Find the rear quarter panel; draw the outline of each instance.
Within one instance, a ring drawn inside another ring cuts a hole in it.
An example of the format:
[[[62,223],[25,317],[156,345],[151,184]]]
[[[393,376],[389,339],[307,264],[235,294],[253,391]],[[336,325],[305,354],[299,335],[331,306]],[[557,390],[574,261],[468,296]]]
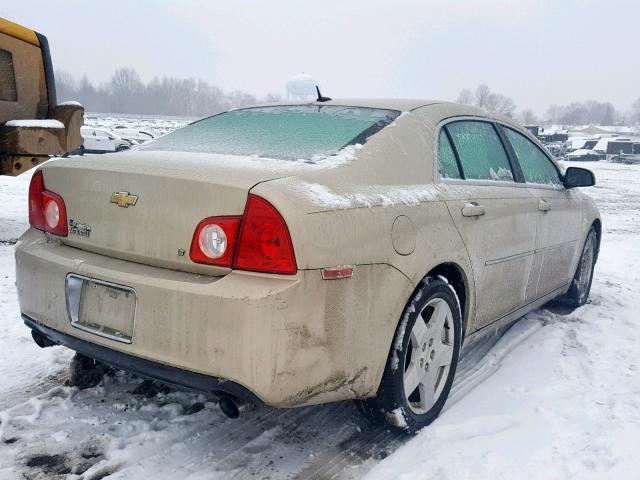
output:
[[[443,263],[455,263],[462,272],[468,287],[464,309],[467,319],[474,316],[473,278],[467,253],[443,200],[455,194],[450,187],[434,187],[433,182],[433,134],[425,124],[411,114],[404,114],[396,120],[397,125],[388,127],[366,144],[352,164],[303,176],[288,177],[259,184],[251,192],[269,200],[283,215],[290,229],[299,269],[312,270],[345,265],[359,266],[381,264],[390,265],[407,278],[407,282],[384,283],[374,295],[385,299],[392,312],[364,311],[355,304],[344,302],[345,316],[357,320],[355,328],[376,328],[389,348],[399,319],[413,291],[423,277],[435,267]],[[388,347],[384,353],[356,360],[385,365]],[[327,302],[340,301],[340,289],[336,289],[334,298],[327,297]]]

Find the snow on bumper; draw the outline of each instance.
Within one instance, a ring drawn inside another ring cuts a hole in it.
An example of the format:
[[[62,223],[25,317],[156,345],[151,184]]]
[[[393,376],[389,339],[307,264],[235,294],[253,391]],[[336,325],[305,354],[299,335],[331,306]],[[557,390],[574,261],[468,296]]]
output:
[[[50,328],[83,340],[131,355],[174,367],[232,381],[247,389],[270,406],[288,407],[375,395],[383,370],[392,336],[406,296],[413,288],[401,273],[387,265],[359,266],[353,279],[324,281],[317,270],[300,271],[296,276],[288,277],[235,271],[223,277],[211,277],[148,266],[91,253],[50,241],[40,231],[28,230],[16,247],[16,277],[20,306],[23,314]],[[132,341],[129,345],[72,327],[68,317],[65,284],[68,273],[127,286],[135,290],[138,299]],[[398,306],[382,299],[390,297],[376,294],[382,290],[398,289]]]

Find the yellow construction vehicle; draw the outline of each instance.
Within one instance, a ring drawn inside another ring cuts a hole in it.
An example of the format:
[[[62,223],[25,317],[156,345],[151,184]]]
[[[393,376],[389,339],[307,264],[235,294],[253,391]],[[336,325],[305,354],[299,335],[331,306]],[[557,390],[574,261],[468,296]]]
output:
[[[61,155],[79,148],[82,143],[80,128],[83,123],[84,108],[73,101],[57,105],[55,82],[49,47],[46,37],[34,31],[0,17],[0,175],[17,175],[41,163],[54,155]]]

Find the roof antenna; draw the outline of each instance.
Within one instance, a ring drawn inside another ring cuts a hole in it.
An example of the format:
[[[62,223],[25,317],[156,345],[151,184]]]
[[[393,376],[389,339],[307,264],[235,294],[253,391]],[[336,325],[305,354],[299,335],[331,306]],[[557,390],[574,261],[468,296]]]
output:
[[[325,102],[330,101],[333,99],[329,97],[323,97],[321,93],[318,85],[315,86],[317,93],[317,102]]]

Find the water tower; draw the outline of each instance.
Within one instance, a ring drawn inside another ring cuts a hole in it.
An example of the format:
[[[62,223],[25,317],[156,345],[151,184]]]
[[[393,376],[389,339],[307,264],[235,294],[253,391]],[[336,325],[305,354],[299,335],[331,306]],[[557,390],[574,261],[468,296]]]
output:
[[[294,75],[286,84],[287,99],[300,101],[304,101],[316,98],[316,85],[319,85],[318,80],[312,75],[304,73],[299,73],[301,74]]]

